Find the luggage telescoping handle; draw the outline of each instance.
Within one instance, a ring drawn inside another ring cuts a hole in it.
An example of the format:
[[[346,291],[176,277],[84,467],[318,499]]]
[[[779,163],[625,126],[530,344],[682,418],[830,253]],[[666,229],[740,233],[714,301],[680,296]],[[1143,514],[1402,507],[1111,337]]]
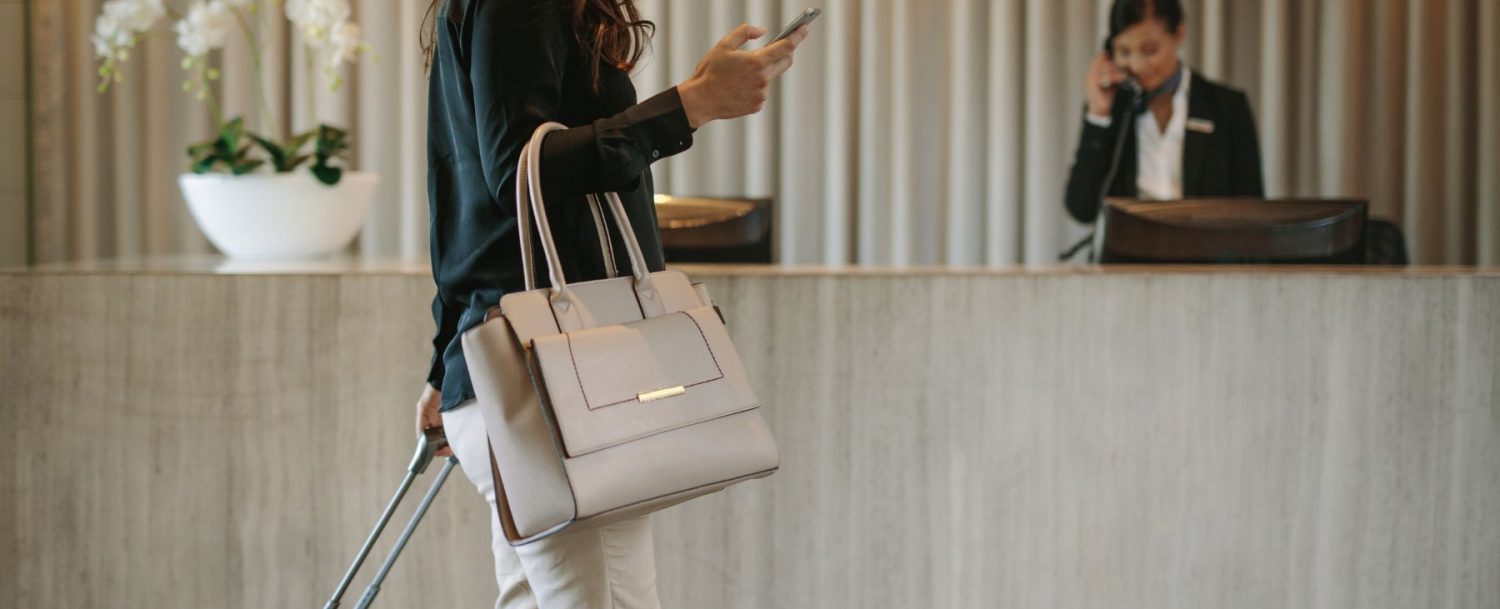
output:
[[[323,609],[337,609],[354,576],[362,566],[373,547],[417,476],[425,472],[438,451],[447,446],[448,442],[441,428],[426,429],[419,438],[417,448],[403,480],[332,595]],[[393,548],[357,605],[358,609],[366,609],[377,595],[384,580],[456,464],[458,459],[450,456],[446,460],[434,481]]]

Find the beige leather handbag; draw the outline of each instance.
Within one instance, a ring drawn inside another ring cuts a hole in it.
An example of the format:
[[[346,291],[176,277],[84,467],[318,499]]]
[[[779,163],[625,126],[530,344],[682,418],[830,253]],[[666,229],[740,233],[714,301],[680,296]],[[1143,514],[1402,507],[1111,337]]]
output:
[[[747,480],[769,476],[779,467],[779,453],[736,350],[705,290],[679,271],[649,272],[619,197],[611,193],[604,198],[624,237],[633,276],[567,284],[544,210],[539,166],[541,143],[547,134],[564,126],[551,124],[539,128],[523,153],[517,177],[517,215],[527,291],[506,295],[484,323],[463,335],[462,344],[489,436],[500,520],[512,545],[523,545],[576,526],[604,524],[658,510]],[[530,229],[533,212],[552,287],[536,290]]]

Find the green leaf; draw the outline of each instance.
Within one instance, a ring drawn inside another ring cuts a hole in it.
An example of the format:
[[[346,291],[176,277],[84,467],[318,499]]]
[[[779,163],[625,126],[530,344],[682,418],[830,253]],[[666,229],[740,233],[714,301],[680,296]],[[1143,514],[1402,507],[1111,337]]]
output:
[[[244,122],[242,117],[235,117],[223,125],[220,130],[220,134],[219,138],[227,149],[239,148],[239,143],[245,131]]]
[[[318,152],[325,154],[333,154],[348,148],[348,142],[347,133],[343,130],[327,125],[320,125],[318,133],[318,142],[317,144]]]
[[[253,133],[248,134],[253,140],[270,154],[274,158],[280,158],[286,155],[284,148],[275,142]]]
[[[218,158],[214,156],[209,156],[193,162],[192,171],[196,174],[202,175],[211,172],[218,161]]]
[[[318,131],[310,131],[295,135],[282,145],[253,133],[248,133],[269,155],[277,172],[284,173],[292,171],[307,161],[309,157],[305,155],[298,156],[298,152],[314,137],[318,135]]]
[[[338,167],[320,163],[313,166],[311,170],[314,176],[321,182],[326,185],[331,186],[337,185],[340,181],[342,176],[342,169]]]
[[[270,156],[274,167],[280,172],[285,172],[287,169],[285,165],[287,154],[285,150],[279,145],[267,139],[252,133],[250,135]]]
[[[303,148],[310,140],[317,135],[315,131],[310,131],[293,136],[286,144],[284,148],[288,154],[295,154]]]
[[[237,176],[248,174],[254,171],[264,164],[264,161],[257,159],[239,162],[234,164],[231,169],[233,174]]]
[[[248,131],[242,117],[236,117],[221,125],[214,140],[191,145],[187,150],[195,173],[208,173],[222,166],[235,175],[243,175],[254,171],[265,164],[265,160],[253,158],[250,153],[257,144],[264,147],[276,163],[284,163],[289,155],[273,142]],[[254,142],[243,142],[247,137]]]
[[[190,146],[187,150],[187,154],[195,159],[196,159],[206,154],[212,153],[218,141],[208,141]]]

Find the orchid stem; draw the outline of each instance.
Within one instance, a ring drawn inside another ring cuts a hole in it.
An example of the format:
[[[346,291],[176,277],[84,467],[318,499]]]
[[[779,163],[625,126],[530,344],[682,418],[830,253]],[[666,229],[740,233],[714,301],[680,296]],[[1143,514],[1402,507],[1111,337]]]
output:
[[[315,65],[312,48],[304,44],[303,46],[308,103],[310,129],[315,129],[318,123],[316,85]]]
[[[236,8],[232,10],[250,46],[252,64],[255,72],[255,79],[262,126],[268,136],[280,139],[273,128],[271,122],[271,116],[266,91],[263,67],[262,50],[259,40],[242,10]]]
[[[224,120],[222,110],[213,91],[211,81],[207,78],[208,64],[206,55],[200,62],[198,67],[200,83],[200,90],[204,95],[204,100],[209,104],[212,118],[217,130],[224,124]]]

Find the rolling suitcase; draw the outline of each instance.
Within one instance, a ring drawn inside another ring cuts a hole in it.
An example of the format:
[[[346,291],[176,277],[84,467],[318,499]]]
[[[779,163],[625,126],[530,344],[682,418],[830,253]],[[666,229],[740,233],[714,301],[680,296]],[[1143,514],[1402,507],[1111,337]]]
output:
[[[437,452],[448,444],[441,428],[426,430],[419,439],[417,448],[403,480],[332,595],[323,609],[338,609],[343,596],[398,506],[417,477],[426,471]],[[391,550],[356,605],[356,609],[367,609],[379,592],[383,582],[458,461],[451,456],[446,459],[432,484]]]

